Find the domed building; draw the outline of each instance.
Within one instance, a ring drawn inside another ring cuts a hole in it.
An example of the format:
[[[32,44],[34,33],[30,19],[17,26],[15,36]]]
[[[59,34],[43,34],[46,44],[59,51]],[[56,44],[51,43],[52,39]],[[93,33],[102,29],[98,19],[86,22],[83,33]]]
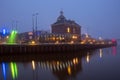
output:
[[[64,17],[63,12],[62,10],[60,13],[60,16],[58,17],[56,22],[52,24],[51,28],[52,26],[52,33],[65,33],[76,34],[81,35],[81,26],[74,21],[72,20],[68,20]]]
[[[58,17],[56,22],[51,25],[52,33],[57,34],[70,34],[76,36],[78,36],[76,37],[80,39],[81,37],[81,26],[74,21],[72,20],[68,20],[64,17],[63,12],[64,11],[60,11],[60,16]]]

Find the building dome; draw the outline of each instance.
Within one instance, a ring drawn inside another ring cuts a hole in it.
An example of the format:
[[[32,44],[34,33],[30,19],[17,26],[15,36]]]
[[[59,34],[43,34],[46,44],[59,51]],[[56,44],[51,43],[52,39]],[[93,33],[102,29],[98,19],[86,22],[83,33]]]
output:
[[[57,19],[57,21],[65,21],[66,19],[63,14],[63,11],[60,11],[60,15]]]

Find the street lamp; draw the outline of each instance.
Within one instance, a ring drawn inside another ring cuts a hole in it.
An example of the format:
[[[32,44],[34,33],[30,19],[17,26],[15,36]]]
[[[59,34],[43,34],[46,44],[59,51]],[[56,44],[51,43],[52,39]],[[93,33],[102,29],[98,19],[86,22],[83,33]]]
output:
[[[33,38],[34,36],[34,13],[32,16],[32,24],[33,34]]]
[[[36,15],[36,38],[37,36],[37,19],[38,13],[34,14]]]

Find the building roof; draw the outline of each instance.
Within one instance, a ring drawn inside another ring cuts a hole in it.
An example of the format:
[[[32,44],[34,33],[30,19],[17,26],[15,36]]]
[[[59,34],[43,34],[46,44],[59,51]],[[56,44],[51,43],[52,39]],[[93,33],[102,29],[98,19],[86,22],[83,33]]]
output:
[[[75,20],[67,20],[65,16],[63,15],[63,11],[60,11],[60,16],[58,17],[56,22],[51,25],[55,25],[64,24],[74,25],[81,26],[74,21]]]

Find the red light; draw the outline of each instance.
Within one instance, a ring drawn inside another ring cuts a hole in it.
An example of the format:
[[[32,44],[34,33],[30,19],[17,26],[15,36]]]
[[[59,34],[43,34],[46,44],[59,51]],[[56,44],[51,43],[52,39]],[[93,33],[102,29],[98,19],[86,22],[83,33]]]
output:
[[[111,40],[113,43],[117,41],[114,39]]]
[[[115,57],[116,54],[116,47],[112,47],[112,52]]]

